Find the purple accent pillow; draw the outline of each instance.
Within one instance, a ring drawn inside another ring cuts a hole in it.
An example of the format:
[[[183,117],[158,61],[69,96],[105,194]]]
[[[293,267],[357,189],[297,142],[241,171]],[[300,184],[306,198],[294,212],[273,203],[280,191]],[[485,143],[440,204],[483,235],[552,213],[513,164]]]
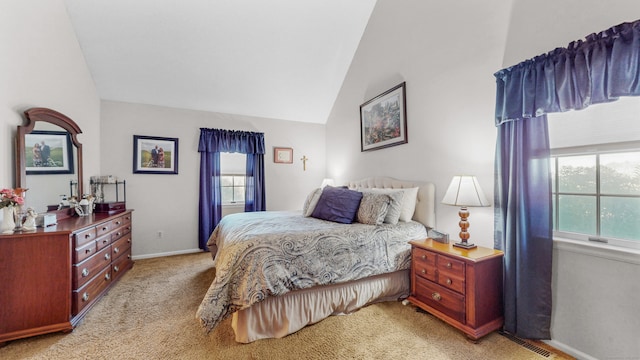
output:
[[[363,195],[361,192],[347,189],[327,186],[323,190],[315,208],[311,216],[316,218],[341,223],[350,224],[354,221]]]

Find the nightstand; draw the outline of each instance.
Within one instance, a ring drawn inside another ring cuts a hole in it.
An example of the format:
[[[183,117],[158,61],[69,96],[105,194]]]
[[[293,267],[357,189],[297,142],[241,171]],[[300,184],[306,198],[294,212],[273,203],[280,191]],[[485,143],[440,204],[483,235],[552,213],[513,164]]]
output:
[[[503,251],[480,247],[468,250],[437,242],[431,239],[416,241],[411,241],[411,293],[408,299],[410,302],[463,332],[472,340],[476,340],[503,326],[503,296],[502,291],[503,275]]]

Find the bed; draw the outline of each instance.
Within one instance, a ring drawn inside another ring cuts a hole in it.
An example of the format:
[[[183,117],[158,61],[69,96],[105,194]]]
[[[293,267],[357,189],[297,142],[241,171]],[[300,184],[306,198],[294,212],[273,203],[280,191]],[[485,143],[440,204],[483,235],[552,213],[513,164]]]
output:
[[[346,189],[329,187],[312,191],[307,198],[302,211],[273,211],[235,214],[225,216],[213,232],[208,242],[214,261],[216,276],[198,309],[196,316],[207,331],[211,331],[223,320],[230,316],[236,342],[247,343],[266,338],[281,338],[332,315],[349,314],[368,304],[384,301],[396,301],[409,296],[410,247],[407,241],[426,237],[428,228],[435,227],[434,185],[426,182],[406,181],[385,177],[376,177],[349,182]],[[334,209],[326,216],[327,204],[338,197],[340,206],[353,207],[343,196],[355,197],[361,196],[355,218],[360,222],[343,221],[334,218]]]

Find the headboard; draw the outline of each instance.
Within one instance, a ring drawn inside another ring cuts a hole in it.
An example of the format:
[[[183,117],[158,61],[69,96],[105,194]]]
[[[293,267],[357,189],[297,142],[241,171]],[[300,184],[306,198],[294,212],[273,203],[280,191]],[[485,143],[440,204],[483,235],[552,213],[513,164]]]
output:
[[[436,228],[435,209],[435,186],[433,183],[407,180],[400,180],[389,177],[372,177],[354,181],[349,181],[347,185],[349,189],[364,188],[387,188],[398,189],[419,187],[417,198],[415,212],[412,220],[417,221],[431,228]]]

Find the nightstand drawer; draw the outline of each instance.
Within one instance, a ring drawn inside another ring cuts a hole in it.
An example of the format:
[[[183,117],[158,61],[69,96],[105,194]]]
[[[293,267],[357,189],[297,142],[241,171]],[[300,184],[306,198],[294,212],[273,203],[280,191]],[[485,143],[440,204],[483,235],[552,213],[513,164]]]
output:
[[[418,277],[414,277],[416,287],[415,288],[416,293],[412,295],[425,304],[449,316],[462,324],[465,324],[465,302],[464,296],[424,279]]]
[[[449,276],[465,278],[465,264],[463,261],[457,260],[447,256],[439,255],[437,259],[437,268],[440,273],[451,274]]]
[[[436,259],[437,255],[435,253],[427,251],[423,249],[417,248],[412,249],[412,260],[414,264],[418,264],[427,265],[431,267],[436,267]]]

